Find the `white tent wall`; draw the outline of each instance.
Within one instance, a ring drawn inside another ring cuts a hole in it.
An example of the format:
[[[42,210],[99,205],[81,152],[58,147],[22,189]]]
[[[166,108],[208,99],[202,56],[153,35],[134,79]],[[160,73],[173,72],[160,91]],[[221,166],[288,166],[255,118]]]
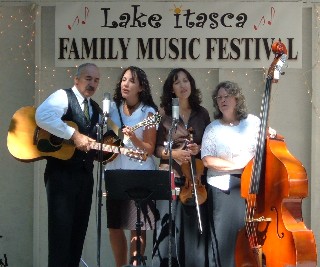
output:
[[[27,46],[30,39],[35,39],[31,36],[34,29],[34,21],[30,16],[30,6],[10,6],[6,7],[0,6],[1,21],[0,26],[1,30],[0,39],[1,48],[0,53],[0,63],[1,67],[0,76],[0,90],[2,95],[0,101],[1,108],[0,141],[1,152],[0,163],[1,174],[0,183],[0,236],[4,236],[0,240],[0,259],[4,260],[4,254],[6,254],[9,266],[33,266],[33,247],[34,183],[34,168],[33,164],[25,164],[13,159],[8,150],[6,142],[8,129],[13,113],[22,106],[30,105],[34,105],[34,42]],[[19,17],[24,23],[16,23],[5,14],[10,14],[14,18]],[[26,24],[28,28],[23,27]]]
[[[43,176],[45,161],[38,161],[34,163],[23,163],[14,159],[8,151],[6,141],[8,128],[13,114],[22,106],[33,105],[37,106],[51,93],[59,88],[66,88],[72,85],[75,68],[55,68],[54,57],[55,3],[59,1],[0,1],[0,42],[1,46],[0,59],[1,66],[0,77],[1,96],[0,101],[2,115],[0,131],[2,155],[0,161],[2,173],[0,180],[0,237],[0,260],[6,255],[10,267],[46,267],[47,257],[47,216],[46,197]],[[273,84],[269,125],[284,136],[289,150],[306,168],[309,180],[309,197],[303,201],[303,217],[307,226],[311,227],[320,245],[320,236],[319,214],[320,206],[320,172],[317,164],[320,160],[320,121],[319,32],[319,15],[320,3],[304,1],[302,13],[303,62],[302,69],[286,69],[278,84]],[[259,115],[262,95],[264,88],[264,69],[189,69],[195,78],[198,88],[202,89],[203,105],[212,113],[211,91],[218,82],[224,80],[233,80],[239,83],[245,92],[250,112]],[[97,265],[97,199],[94,193],[90,222],[82,257],[89,267]],[[99,90],[93,98],[100,102],[105,91],[111,92],[121,72],[120,68],[100,68],[102,77]],[[101,266],[114,266],[106,225],[105,204],[102,208],[101,259]],[[170,69],[145,69],[149,78],[154,98],[158,105],[163,82]],[[147,243],[147,263],[151,265],[152,231],[149,231]]]

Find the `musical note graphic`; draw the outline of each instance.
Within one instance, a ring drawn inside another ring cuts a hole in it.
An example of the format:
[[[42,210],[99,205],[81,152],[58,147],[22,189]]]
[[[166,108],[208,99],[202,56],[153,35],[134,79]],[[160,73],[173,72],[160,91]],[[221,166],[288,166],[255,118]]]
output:
[[[84,20],[82,20],[82,24],[86,24],[86,21],[88,17],[89,13],[89,8],[87,7],[85,7],[85,12],[84,10],[85,16]]]
[[[263,16],[260,21],[258,25],[259,26],[254,25],[254,30],[257,30],[260,26],[261,25],[265,25],[265,17]]]
[[[79,23],[79,16],[76,16],[76,17],[73,22],[72,25],[68,25],[68,29],[71,30],[74,25],[78,25]]]
[[[266,24],[266,20],[265,16],[262,16],[258,24],[259,25],[253,25],[254,30],[258,30],[259,28],[260,27],[265,25]],[[270,9],[270,20],[267,20],[267,24],[269,25],[272,25],[272,21],[275,16],[275,9],[276,8],[272,7]]]
[[[271,12],[271,20],[268,21],[268,24],[271,25],[272,23],[273,18],[275,14],[275,10],[274,7],[271,7],[270,14]]]
[[[68,24],[67,26],[69,30],[73,30],[71,29],[75,26],[78,26],[80,22],[80,20],[81,20],[81,24],[86,24],[87,19],[89,16],[89,9],[90,8],[86,7],[84,9],[84,18],[85,19],[80,19],[79,15],[76,16],[72,24]]]

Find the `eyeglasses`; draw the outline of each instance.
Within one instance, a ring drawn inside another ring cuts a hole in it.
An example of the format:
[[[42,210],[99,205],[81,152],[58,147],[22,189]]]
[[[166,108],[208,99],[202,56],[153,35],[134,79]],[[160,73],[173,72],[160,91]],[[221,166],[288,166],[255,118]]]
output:
[[[226,94],[228,95],[221,96],[217,96],[214,98],[218,101],[222,101],[223,99],[227,100],[233,95]]]

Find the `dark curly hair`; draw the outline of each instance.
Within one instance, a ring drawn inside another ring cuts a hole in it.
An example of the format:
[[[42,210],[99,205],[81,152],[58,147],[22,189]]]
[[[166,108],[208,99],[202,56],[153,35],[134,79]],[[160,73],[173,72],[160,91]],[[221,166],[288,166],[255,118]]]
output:
[[[113,99],[118,107],[122,104],[120,103],[125,99],[122,97],[121,90],[121,85],[122,79],[125,73],[129,70],[131,71],[132,77],[137,78],[138,81],[142,88],[142,90],[139,94],[139,101],[143,103],[145,105],[153,107],[157,112],[158,108],[153,99],[151,93],[150,85],[146,74],[143,70],[135,66],[130,66],[126,68],[125,68],[122,73],[114,91]]]
[[[183,71],[186,75],[190,83],[191,87],[191,93],[188,100],[189,100],[189,104],[192,110],[198,110],[202,101],[201,97],[201,93],[199,89],[196,88],[195,80],[192,76],[186,69],[182,68],[176,68],[171,70],[167,77],[167,78],[164,83],[163,88],[162,96],[160,98],[160,105],[164,110],[167,115],[172,115],[172,98],[176,97],[175,93],[173,93],[173,86],[174,82],[178,79],[178,73]]]
[[[217,100],[216,98],[218,95],[219,89],[224,88],[229,95],[231,95],[235,96],[236,100],[236,119],[239,120],[247,118],[248,114],[247,108],[244,95],[243,96],[242,90],[237,83],[229,81],[223,81],[218,84],[214,90],[212,95],[213,103],[213,107],[215,108],[214,115],[214,119],[220,119],[224,116],[223,115],[218,106]]]

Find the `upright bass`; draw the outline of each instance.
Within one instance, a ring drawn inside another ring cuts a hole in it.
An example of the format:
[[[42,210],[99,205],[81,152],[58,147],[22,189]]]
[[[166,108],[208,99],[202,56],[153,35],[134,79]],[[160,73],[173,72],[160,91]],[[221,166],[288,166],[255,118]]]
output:
[[[301,162],[294,158],[287,148],[283,137],[278,135],[272,136],[266,134],[271,87],[272,82],[277,82],[281,73],[281,69],[285,62],[287,49],[280,40],[272,45],[272,50],[275,54],[275,58],[272,63],[268,72],[261,110],[261,121],[260,130],[255,157],[245,168],[241,178],[241,195],[246,201],[246,210],[245,227],[238,232],[235,255],[236,267],[287,267],[297,266],[310,267],[317,266],[316,244],[313,232],[306,227],[303,221],[301,206],[303,198],[308,196],[308,181],[306,171]]]

